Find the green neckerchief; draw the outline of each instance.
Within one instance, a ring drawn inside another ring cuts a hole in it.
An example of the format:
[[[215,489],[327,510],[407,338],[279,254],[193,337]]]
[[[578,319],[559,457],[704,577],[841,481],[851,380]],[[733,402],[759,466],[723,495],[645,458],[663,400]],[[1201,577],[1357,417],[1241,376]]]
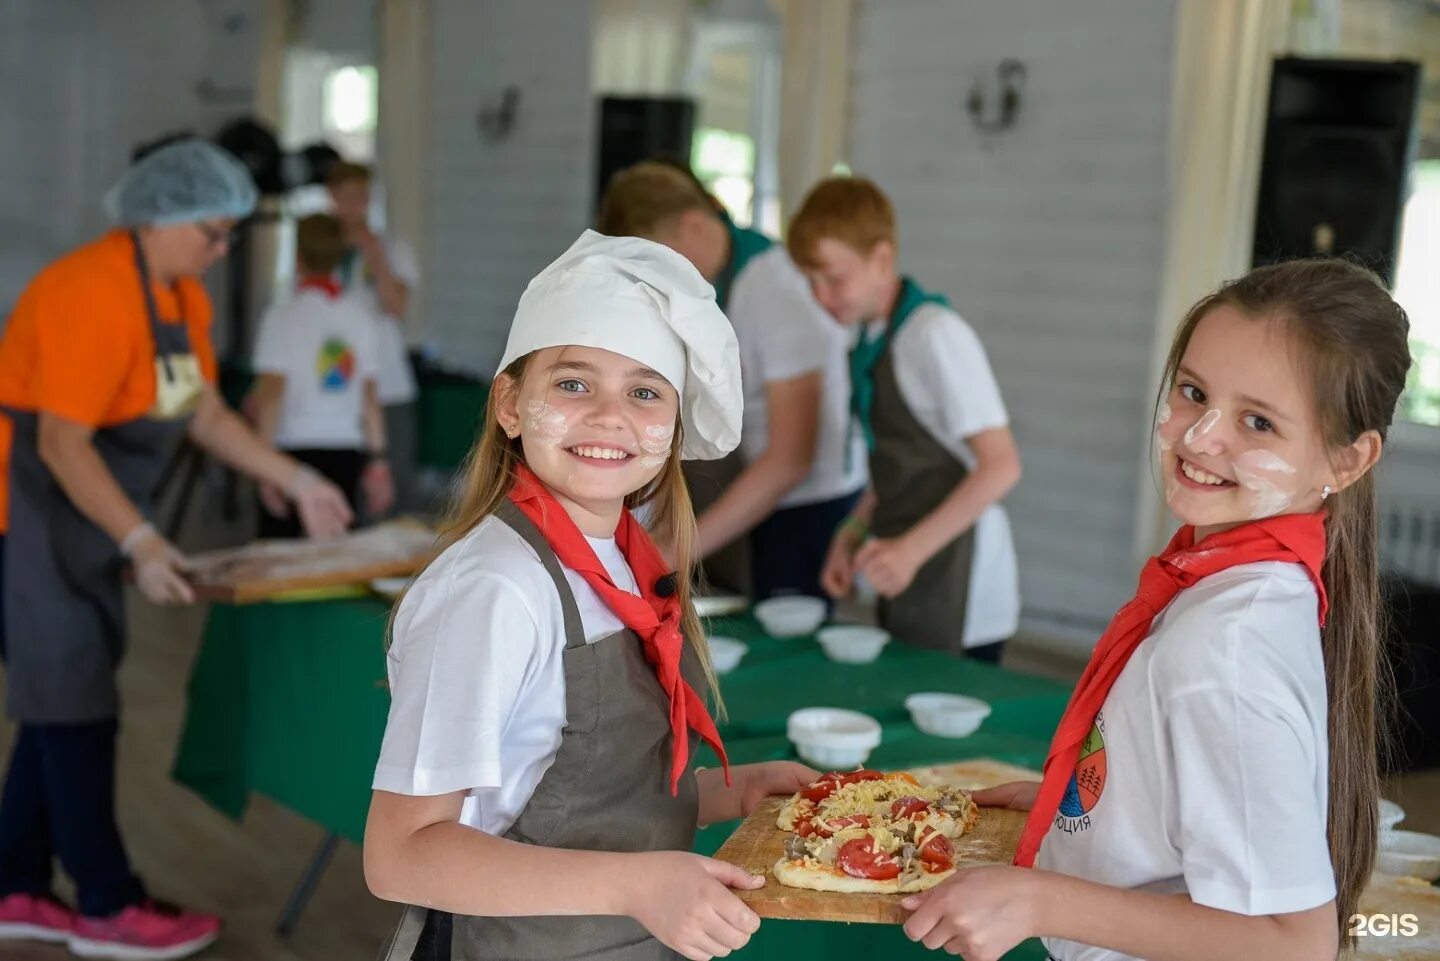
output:
[[[358,248],[350,247],[343,256],[337,272],[342,286],[348,290],[359,285],[373,285],[373,279],[368,269],[360,256]]]
[[[764,252],[774,245],[774,240],[752,229],[738,227],[725,212],[718,213],[725,225],[730,238],[730,255],[724,269],[714,283],[717,304],[724,310],[728,307],[728,300],[734,280],[749,261],[757,255]]]
[[[859,338],[849,355],[851,387],[851,411],[864,433],[867,449],[874,451],[875,440],[871,419],[871,413],[875,389],[873,377],[874,368],[888,349],[891,338],[898,332],[917,308],[929,302],[949,306],[948,301],[943,295],[926,292],[909,277],[902,277],[900,292],[886,327],[873,335],[868,334],[869,323],[862,327]]]

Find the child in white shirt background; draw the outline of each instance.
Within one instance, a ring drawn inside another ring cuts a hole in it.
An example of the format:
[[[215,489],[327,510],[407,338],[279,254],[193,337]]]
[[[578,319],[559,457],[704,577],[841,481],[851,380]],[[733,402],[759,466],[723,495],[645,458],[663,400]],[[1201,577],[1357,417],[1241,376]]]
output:
[[[357,517],[382,515],[395,499],[386,450],[386,428],[377,389],[383,346],[376,320],[364,305],[345,295],[334,275],[346,251],[341,225],[333,216],[318,214],[301,219],[297,228],[298,287],[292,300],[270,307],[261,322],[252,363],[257,378],[250,405],[260,434],[316,472],[328,478],[345,492]],[[259,493],[259,536],[264,538],[299,537],[299,525],[280,491],[263,486]]]

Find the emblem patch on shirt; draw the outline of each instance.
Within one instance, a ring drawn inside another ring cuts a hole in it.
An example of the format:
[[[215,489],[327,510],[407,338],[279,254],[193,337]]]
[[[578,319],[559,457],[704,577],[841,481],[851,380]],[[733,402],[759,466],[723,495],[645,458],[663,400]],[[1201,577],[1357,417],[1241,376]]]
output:
[[[1103,793],[1107,776],[1106,749],[1104,739],[1104,722],[1103,713],[1098,716],[1094,725],[1082,745],[1075,769],[1063,796],[1055,820],[1055,827],[1065,833],[1074,834],[1087,830],[1090,825],[1090,815]]]
[[[316,362],[317,372],[322,389],[326,391],[343,391],[353,381],[356,365],[355,355],[349,344],[340,338],[327,338],[321,347]]]

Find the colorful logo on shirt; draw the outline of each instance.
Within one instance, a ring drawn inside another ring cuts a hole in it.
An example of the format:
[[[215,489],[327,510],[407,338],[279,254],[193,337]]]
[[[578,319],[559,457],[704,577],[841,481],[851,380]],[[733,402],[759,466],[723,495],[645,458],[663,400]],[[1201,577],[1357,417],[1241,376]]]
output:
[[[354,352],[346,342],[338,338],[329,338],[322,344],[317,358],[316,367],[322,390],[329,391],[343,391],[353,382],[356,366]]]
[[[1101,713],[1082,744],[1074,772],[1063,795],[1055,821],[1056,829],[1072,834],[1084,831],[1090,827],[1090,815],[1103,793],[1107,777],[1106,747],[1104,740],[1104,717]]]

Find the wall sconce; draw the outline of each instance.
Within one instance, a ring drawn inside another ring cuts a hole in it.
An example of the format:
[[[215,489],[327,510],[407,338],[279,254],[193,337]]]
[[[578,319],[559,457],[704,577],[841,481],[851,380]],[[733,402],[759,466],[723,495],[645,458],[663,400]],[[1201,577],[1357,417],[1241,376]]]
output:
[[[987,116],[987,94],[983,80],[977,80],[971,87],[967,102],[967,110],[976,129],[993,132],[1009,129],[1016,123],[1022,102],[1022,91],[1027,72],[1025,65],[1017,59],[1008,58],[1001,61],[996,69],[998,102],[993,116]]]
[[[488,142],[494,143],[503,140],[512,133],[516,122],[521,95],[520,87],[513,85],[507,85],[502,92],[497,103],[490,106],[481,106],[476,119],[477,127],[482,138]]]

